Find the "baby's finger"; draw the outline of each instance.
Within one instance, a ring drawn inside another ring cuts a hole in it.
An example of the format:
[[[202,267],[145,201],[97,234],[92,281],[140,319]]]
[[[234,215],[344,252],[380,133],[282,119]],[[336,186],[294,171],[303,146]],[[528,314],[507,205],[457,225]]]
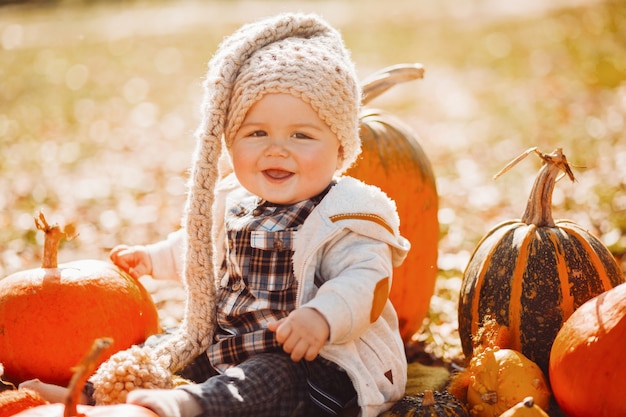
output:
[[[286,318],[279,319],[281,320],[270,322],[268,324],[268,330],[273,331],[271,332],[276,332],[279,327],[284,323],[285,319]]]
[[[292,327],[290,323],[284,319],[278,322],[278,326],[275,332],[277,341],[282,344],[285,343],[289,343],[289,338],[292,333]],[[294,347],[291,344],[290,348]]]
[[[294,349],[295,349],[298,342],[298,339],[292,336],[292,337],[285,338],[282,342],[278,338],[278,332],[277,334],[277,340],[282,344],[283,348],[283,350],[287,353],[292,353]]]
[[[301,360],[305,355],[307,352],[309,347],[307,343],[301,340],[287,353],[290,353],[290,357],[292,361],[297,362]]]
[[[126,245],[117,245],[109,251],[109,256],[111,260],[119,258],[120,253],[128,249],[128,246]]]
[[[309,362],[315,360],[319,353],[319,349],[313,346],[309,346],[308,350],[307,350],[305,356],[304,354],[304,359]]]
[[[127,267],[126,271],[133,279],[137,280],[142,276],[145,274],[138,272],[138,269],[135,269],[131,267]]]
[[[131,267],[131,265],[126,261],[122,258],[123,259],[117,258],[113,258],[111,259],[114,265],[127,272],[129,272],[129,270]]]

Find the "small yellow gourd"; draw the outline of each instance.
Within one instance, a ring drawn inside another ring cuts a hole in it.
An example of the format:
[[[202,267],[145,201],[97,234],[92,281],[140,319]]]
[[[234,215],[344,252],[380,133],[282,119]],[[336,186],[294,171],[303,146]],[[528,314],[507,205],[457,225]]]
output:
[[[470,410],[470,415],[478,417],[497,417],[527,397],[532,396],[536,404],[544,410],[548,408],[551,394],[544,375],[540,368],[536,364],[519,352],[511,349],[501,349],[497,346],[486,348],[472,358],[469,365],[470,380],[467,395],[467,400]]]
[[[540,407],[535,404],[533,397],[529,396],[508,410],[503,413],[500,417],[549,417],[547,413]]]

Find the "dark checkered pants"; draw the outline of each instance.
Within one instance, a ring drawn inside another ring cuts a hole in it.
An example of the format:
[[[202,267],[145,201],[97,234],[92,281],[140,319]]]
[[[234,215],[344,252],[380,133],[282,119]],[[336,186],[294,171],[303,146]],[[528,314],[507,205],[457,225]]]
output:
[[[204,381],[197,384],[181,386],[202,404],[204,416],[239,417],[317,417],[352,414],[356,415],[356,393],[351,382],[345,372],[339,369],[333,364],[319,357],[311,362],[304,361],[294,362],[283,352],[257,354],[249,358],[236,367],[229,369],[225,374],[218,374],[210,365],[205,355],[200,356],[180,373],[183,377],[196,381]]]

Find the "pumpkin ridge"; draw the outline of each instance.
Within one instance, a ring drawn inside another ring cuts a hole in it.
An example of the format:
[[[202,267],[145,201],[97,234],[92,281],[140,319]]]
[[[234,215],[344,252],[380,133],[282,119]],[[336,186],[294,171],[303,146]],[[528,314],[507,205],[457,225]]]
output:
[[[382,113],[378,110],[370,107],[362,112],[360,117],[367,118],[368,125],[361,123],[361,129],[367,128],[374,137],[388,136],[390,142],[396,144],[397,148],[393,153],[393,158],[390,158],[392,150],[381,141],[376,141],[375,143],[380,154],[385,156],[380,161],[385,171],[398,169],[398,167],[405,169],[413,167],[415,159],[419,159],[422,152],[420,148],[419,143],[415,140],[408,140],[403,142],[402,137],[407,138],[411,137],[411,133],[404,129],[400,120],[388,113]],[[418,169],[422,178],[429,181],[429,186],[436,185],[430,180],[435,178],[431,164],[418,164]]]
[[[461,334],[469,334],[476,335],[482,323],[478,318],[484,315],[493,315],[499,313],[496,311],[485,311],[484,304],[490,303],[481,303],[478,299],[486,286],[489,286],[493,281],[486,278],[492,271],[485,267],[486,259],[492,259],[497,251],[494,244],[488,243],[492,240],[496,242],[503,240],[506,235],[512,230],[520,224],[517,220],[499,223],[501,227],[493,229],[481,238],[481,244],[477,245],[471,257],[466,270],[465,276],[469,278],[462,282],[461,296],[459,300],[458,312],[459,320],[459,329]],[[471,353],[473,349],[473,345],[470,339],[462,338],[463,348],[464,352]],[[503,317],[499,316],[498,322],[508,327],[508,317]],[[477,271],[482,271],[481,275]]]
[[[526,226],[522,226],[513,230],[514,239],[519,235],[523,235],[519,240],[519,244],[514,244],[518,249],[517,257],[513,263],[513,275],[511,278],[508,312],[509,341],[514,349],[521,351],[520,340],[520,331],[522,310],[521,303],[511,302],[511,300],[521,300],[524,292],[524,285],[525,281],[524,277],[525,269],[519,267],[520,263],[520,258],[524,260],[522,264],[526,263],[530,255],[530,249],[529,247],[536,232],[537,227],[533,223]]]
[[[570,288],[570,267],[569,262],[566,261],[565,250],[563,242],[567,241],[561,237],[557,238],[557,234],[568,236],[568,234],[557,228],[545,228],[550,231],[549,236],[554,248],[560,254],[556,258],[556,268],[560,290],[560,297],[559,304],[561,308],[562,318],[567,317],[573,313],[575,304],[575,299]]]
[[[572,283],[577,283],[580,285],[574,285],[571,291],[574,299],[572,308],[576,309],[589,299],[585,295],[590,291],[600,293],[606,289],[621,283],[619,279],[621,272],[617,272],[614,281],[606,266],[614,266],[612,255],[602,245],[597,239],[581,228],[574,229],[570,227],[562,229],[563,233],[569,235],[569,241],[573,248],[569,251],[567,258],[570,264],[569,273],[569,278]],[[578,290],[584,287],[583,291]],[[606,254],[603,258],[602,254]]]
[[[588,288],[591,286],[600,279],[601,285],[591,289],[595,292],[602,292],[604,288],[610,288],[611,286],[604,277],[605,274],[599,272],[604,270],[600,263],[596,251],[585,242],[585,238],[581,235],[575,233],[571,230],[562,230],[570,238],[572,245],[576,248],[580,248],[580,251],[570,250],[567,257],[568,263],[568,269],[566,276],[569,282],[579,280],[590,279],[587,283]],[[563,306],[564,317],[568,317],[581,305],[589,298],[585,297],[586,291],[582,294],[574,289],[580,286],[574,285],[572,289],[568,288],[566,294],[570,294],[571,302]],[[579,264],[574,265],[575,261]]]
[[[551,236],[556,229],[548,227],[537,227],[534,240],[530,242],[530,257],[516,265],[524,271],[522,279],[524,283],[524,290],[521,298],[516,301],[522,305],[520,316],[519,339],[515,339],[514,349],[518,350],[545,370],[551,343],[563,320],[563,315],[560,303],[562,302],[561,284],[556,282],[561,278],[556,266],[563,251],[556,251]]]
[[[476,275],[475,281],[466,283],[468,288],[472,288],[472,293],[478,292],[478,296],[472,295],[471,297],[472,301],[470,305],[470,317],[475,318],[480,317],[480,297],[486,281],[489,268],[484,267],[487,259],[491,259],[496,251],[498,245],[489,245],[490,249],[484,257],[479,257],[476,259],[482,259],[479,265],[475,268],[482,273]],[[501,228],[493,231],[495,233],[490,233],[483,238],[483,240],[494,239],[500,242],[509,231],[505,228]],[[476,334],[481,324],[478,320],[471,319],[471,334]],[[479,245],[476,250],[484,249],[486,246]],[[470,259],[470,264],[467,269],[469,270],[473,264]],[[460,309],[458,314],[462,314]],[[473,255],[471,259],[475,259]]]
[[[510,301],[510,297],[506,296],[510,293],[510,288],[513,282],[511,278],[514,274],[515,262],[510,262],[509,255],[515,260],[518,256],[519,250],[518,246],[510,244],[515,240],[515,231],[518,229],[505,229],[506,233],[501,236],[499,241],[495,244],[492,252],[489,258],[491,261],[487,266],[481,265],[485,272],[485,278],[480,288],[479,296],[482,302],[479,302],[478,317],[488,317],[495,314],[498,323],[508,327],[510,326],[509,315],[505,313],[508,309]],[[503,256],[504,252],[503,248],[507,248],[512,247],[514,251],[514,256],[509,253],[507,256]],[[481,327],[484,323],[480,320],[476,320]]]
[[[571,221],[558,220],[557,223],[559,227],[565,230],[578,241],[585,250],[586,253],[592,253],[595,255],[592,260],[592,264],[596,271],[604,271],[604,274],[598,274],[604,288],[611,288],[622,282],[619,278],[615,279],[610,278],[622,276],[622,272],[615,268],[615,264],[611,262],[606,258],[614,258],[597,239],[587,231]]]

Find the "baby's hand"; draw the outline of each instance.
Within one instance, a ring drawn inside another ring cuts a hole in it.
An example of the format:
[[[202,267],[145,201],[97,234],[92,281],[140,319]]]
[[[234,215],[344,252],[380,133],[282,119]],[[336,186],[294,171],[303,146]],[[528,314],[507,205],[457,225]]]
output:
[[[299,362],[303,358],[308,361],[313,361],[330,336],[330,329],[326,320],[317,310],[305,307],[293,311],[287,317],[275,322],[268,323],[268,329],[276,333],[277,341],[283,345],[283,350],[291,355],[291,359],[295,362]]]
[[[121,269],[126,272],[132,277],[136,279],[144,275],[148,275],[152,274],[152,262],[149,254],[144,246],[136,246],[118,245],[111,250],[109,255],[112,262]]]

